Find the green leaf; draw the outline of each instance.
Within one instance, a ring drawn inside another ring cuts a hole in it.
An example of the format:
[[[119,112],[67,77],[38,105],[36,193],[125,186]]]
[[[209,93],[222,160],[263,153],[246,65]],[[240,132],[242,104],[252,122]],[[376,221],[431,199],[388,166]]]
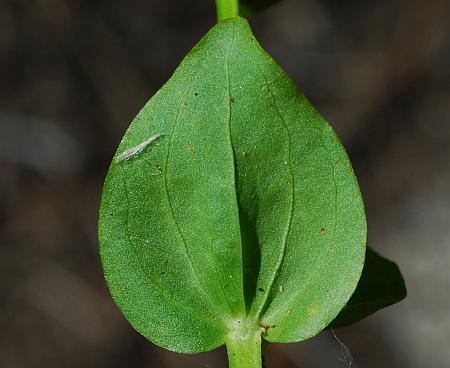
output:
[[[239,10],[240,16],[245,17],[247,17],[253,14],[271,6],[281,1],[282,0],[241,0],[239,4]]]
[[[393,262],[381,256],[367,246],[366,258],[362,274],[356,289],[349,301],[329,327],[334,328],[346,326],[356,322],[374,313],[378,310],[399,302],[405,298],[407,294],[405,283],[401,273],[397,265]]]
[[[267,341],[286,342],[301,341],[317,334],[332,321],[352,295],[361,273],[365,255],[366,228],[363,204],[357,182],[345,151],[332,129],[317,112],[284,72],[259,45],[244,18],[236,18],[218,23],[186,57],[170,79],[135,118],[124,137],[112,162],[104,185],[99,222],[100,251],[106,279],[116,303],[136,330],[159,346],[179,352],[190,353],[206,351],[227,343],[231,364],[244,367],[234,352],[243,350],[243,356],[249,356],[259,349],[262,335]],[[258,366],[259,357],[247,366]]]

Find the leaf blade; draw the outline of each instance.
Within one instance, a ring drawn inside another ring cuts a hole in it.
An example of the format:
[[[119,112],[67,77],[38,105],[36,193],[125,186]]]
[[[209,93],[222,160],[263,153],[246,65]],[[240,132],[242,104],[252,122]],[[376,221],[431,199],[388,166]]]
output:
[[[282,70],[259,45],[244,19],[232,19],[217,24],[188,55],[168,82],[147,104],[130,126],[111,165],[105,184],[100,214],[99,231],[101,255],[107,281],[114,299],[132,325],[148,339],[165,348],[188,353],[210,350],[222,344],[228,334],[245,320],[265,333],[266,340],[283,342],[300,341],[320,332],[336,316],[353,292],[362,269],[366,228],[361,195],[346,153],[329,125],[325,122]]]

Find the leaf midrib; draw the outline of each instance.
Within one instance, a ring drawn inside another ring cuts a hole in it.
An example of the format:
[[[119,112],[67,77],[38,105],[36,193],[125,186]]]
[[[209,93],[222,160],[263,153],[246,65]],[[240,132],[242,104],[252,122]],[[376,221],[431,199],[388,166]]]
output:
[[[229,143],[232,160],[231,159],[232,185],[233,185],[234,201],[237,210],[236,215],[239,220],[239,204],[236,183],[236,160],[233,142],[232,139],[232,128],[231,124],[232,108],[231,80],[230,71],[230,55],[235,45],[236,39],[235,31],[237,25],[233,22],[232,34],[227,53],[225,57],[225,62],[226,80],[228,96],[227,100],[228,112],[227,116],[228,136]],[[243,306],[241,306],[245,314],[246,311],[245,300],[244,262],[243,251],[243,243],[240,220],[238,223],[240,238],[240,244],[241,260],[240,264],[241,268],[241,299]]]

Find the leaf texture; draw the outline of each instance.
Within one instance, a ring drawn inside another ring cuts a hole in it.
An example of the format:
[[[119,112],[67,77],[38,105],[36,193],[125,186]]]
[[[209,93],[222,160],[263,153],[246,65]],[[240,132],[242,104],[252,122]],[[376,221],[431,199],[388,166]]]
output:
[[[219,22],[189,53],[171,78],[145,106],[132,123],[121,143],[111,165],[104,185],[99,222],[100,251],[106,279],[114,299],[134,328],[157,345],[179,352],[190,353],[210,350],[223,344],[226,336],[244,323],[260,330],[266,340],[280,342],[301,341],[317,334],[335,318],[355,290],[364,263],[366,228],[363,204],[357,182],[345,151],[332,129],[317,112],[283,71],[257,43],[246,20],[237,18]]]

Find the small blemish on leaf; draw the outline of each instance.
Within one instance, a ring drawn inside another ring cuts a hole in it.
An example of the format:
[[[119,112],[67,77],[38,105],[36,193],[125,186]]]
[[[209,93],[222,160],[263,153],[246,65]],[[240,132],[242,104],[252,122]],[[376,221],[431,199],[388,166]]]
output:
[[[258,291],[263,292],[265,292],[265,289],[261,288],[258,288]]]
[[[125,161],[137,155],[143,151],[149,146],[161,137],[167,134],[156,134],[154,135],[153,135],[143,142],[122,152],[118,157],[117,155],[116,162],[118,162]]]
[[[194,96],[198,96],[198,92],[196,92],[195,91]]]
[[[155,175],[161,175],[162,173],[162,169],[160,165],[158,164],[155,165],[156,173]]]
[[[231,97],[230,100],[231,103],[234,103],[235,101],[234,97]]]
[[[268,332],[268,331],[270,328],[274,328],[277,326],[275,325],[269,325],[265,324],[267,325],[262,325],[263,331],[261,333],[262,336],[266,336]]]
[[[321,228],[320,230],[320,234],[324,234],[325,232],[325,228]]]

